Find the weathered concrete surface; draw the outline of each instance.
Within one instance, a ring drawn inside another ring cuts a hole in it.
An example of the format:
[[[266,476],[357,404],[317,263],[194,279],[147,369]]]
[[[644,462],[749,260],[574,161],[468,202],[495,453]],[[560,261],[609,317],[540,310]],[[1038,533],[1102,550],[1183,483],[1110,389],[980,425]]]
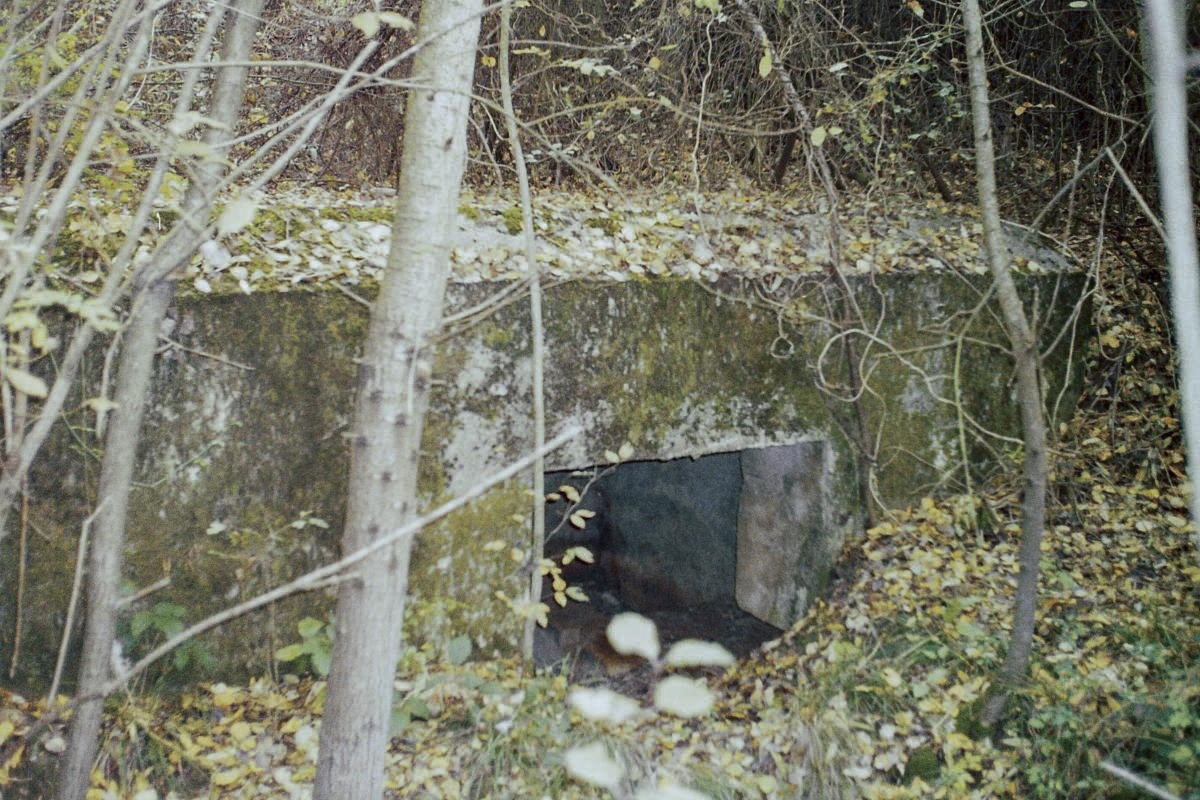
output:
[[[553,529],[562,511],[548,522],[550,555],[562,553],[569,545],[584,544],[598,557],[594,566],[574,570],[591,595],[594,588],[613,593],[624,607],[645,613],[732,603],[779,628],[787,628],[802,616],[810,598],[821,595],[847,530],[838,524],[829,492],[832,483],[825,440],[662,461],[635,462],[598,473],[550,473],[550,489],[569,482],[584,494],[580,506],[595,513],[581,531],[568,525]]]
[[[743,491],[738,452],[716,454],[696,459],[685,458],[664,462],[639,462],[621,466],[600,483],[609,500],[616,541],[613,545],[618,557],[617,570],[620,577],[620,597],[626,606],[642,612],[723,602],[734,596],[738,505]]]
[[[811,600],[824,590],[831,568],[843,544],[842,532],[833,523],[834,510],[828,506],[827,446],[822,441],[796,445],[743,451],[740,461],[743,480],[737,523],[736,598],[740,608],[777,627],[788,628],[801,617]]]
[[[177,307],[176,342],[158,358],[153,401],[130,515],[126,575],[139,588],[169,574],[173,584],[130,609],[168,600],[183,605],[191,622],[332,558],[344,509],[348,431],[357,354],[368,321],[365,307],[331,292],[189,298]],[[713,285],[678,279],[563,283],[547,290],[547,407],[551,434],[574,422],[586,433],[548,459],[547,469],[598,465],[625,440],[633,444],[637,459],[660,459],[818,442],[826,460],[819,487],[827,501],[822,521],[842,535],[858,526],[862,514],[853,407],[835,395],[848,395],[844,349],[830,338],[843,309],[834,286],[814,277],[761,286],[731,280]],[[863,318],[851,324],[867,385],[862,395],[875,465],[872,490],[883,503],[902,504],[929,491],[958,485],[964,449],[974,470],[989,469],[1000,446],[976,434],[979,429],[1017,435],[1003,335],[994,308],[979,305],[987,286],[982,279],[927,273],[862,276],[851,285]],[[456,324],[441,343],[420,485],[430,506],[454,495],[530,449],[530,345],[525,301]],[[512,650],[519,623],[495,594],[516,595],[525,580],[506,550],[483,550],[485,542],[527,543],[530,500],[524,481],[511,481],[419,536],[413,564],[409,641],[436,641],[465,630],[485,653]],[[93,498],[98,456],[92,417],[79,412],[33,477],[31,519],[53,542],[32,552],[27,583],[24,677],[36,683],[59,636],[76,536]],[[329,596],[310,594],[233,623],[202,640],[230,668],[264,672],[276,647],[296,640],[295,619],[326,614]],[[1069,299],[1080,295],[1082,278],[1043,275],[1021,278],[1027,297],[1037,297],[1048,343],[1066,321]],[[1080,371],[1069,371],[1070,336],[1064,336],[1046,358],[1047,397],[1057,397],[1066,378],[1065,408],[1070,409]],[[451,310],[477,304],[500,287],[492,282],[451,287]],[[330,527],[290,526],[306,511]],[[12,600],[4,597],[3,634],[11,636]],[[89,374],[99,376],[103,354],[98,351]],[[794,597],[778,619],[796,615]],[[99,393],[94,381],[81,399]],[[963,415],[949,402],[961,396]]]

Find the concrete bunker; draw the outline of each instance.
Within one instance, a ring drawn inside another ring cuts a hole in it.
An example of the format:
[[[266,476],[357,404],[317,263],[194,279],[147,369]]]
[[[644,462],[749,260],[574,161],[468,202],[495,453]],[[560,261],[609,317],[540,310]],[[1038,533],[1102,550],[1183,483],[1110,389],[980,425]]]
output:
[[[688,637],[719,642],[740,658],[779,633],[804,612],[810,597],[820,593],[843,538],[839,526],[831,524],[828,443],[820,439],[779,446],[754,448],[663,460],[649,460],[547,473],[547,536],[545,555],[561,565],[563,555],[573,546],[586,546],[595,558],[590,564],[574,559],[562,567],[565,580],[587,592],[589,602],[558,606],[547,593],[544,599],[550,607],[550,643],[543,638],[539,659],[544,663],[566,655],[591,656],[611,675],[635,664],[613,657],[603,640],[603,627],[614,614],[631,609],[656,621],[664,644]],[[592,514],[581,527],[570,519],[580,508]],[[581,498],[573,503],[558,487],[573,486]]]
[[[547,457],[547,470],[565,470],[609,463],[606,452],[628,442],[640,462],[618,467],[613,478],[640,485],[641,471],[699,469],[732,457],[740,470],[735,537],[723,540],[722,594],[770,625],[789,629],[820,592],[843,539],[862,527],[861,462],[853,407],[827,391],[842,373],[829,342],[836,333],[823,319],[783,314],[750,283],[730,276],[711,284],[666,277],[614,282],[571,280],[547,288],[546,409],[550,432],[576,426],[582,433]],[[171,586],[144,602],[171,602],[187,609],[189,623],[335,559],[345,506],[348,447],[358,355],[368,323],[364,308],[338,291],[179,298],[177,343],[159,357],[128,521],[125,574],[134,587],[154,586],[170,569]],[[994,312],[961,316],[985,298],[987,279],[972,273],[848,275],[873,341],[889,344],[859,351],[871,385],[862,405],[874,459],[869,476],[873,497],[884,507],[902,506],[925,494],[955,489],[959,475],[996,468],[994,447],[960,423],[1013,436],[1020,426],[1010,395],[1004,333]],[[533,438],[527,309],[512,302],[447,333],[437,352],[419,484],[422,505],[428,509],[470,490],[529,451]],[[513,654],[523,623],[507,600],[522,595],[527,577],[508,554],[528,542],[528,481],[518,476],[421,533],[414,546],[405,622],[407,642],[438,644],[467,634],[480,656]],[[95,424],[84,400],[102,393],[102,353],[85,368],[75,413],[31,476],[32,517],[42,529],[60,531],[29,563],[21,685],[37,686],[53,668],[72,573],[60,567],[75,558],[74,532],[94,504],[95,459],[80,459],[76,433]],[[696,554],[713,544],[700,534],[712,477],[687,479],[692,502],[621,502],[621,512],[675,519],[680,535],[627,539],[619,575],[644,600],[705,587]],[[1032,272],[1017,277],[1045,322],[1043,369],[1051,395],[1069,409],[1078,390],[1078,339],[1088,331],[1060,296],[1085,293],[1085,274]],[[327,615],[332,598],[312,592],[214,630],[204,641],[230,673],[262,674],[280,646],[295,641],[298,620]],[[827,286],[815,278],[779,286],[789,307],[824,308]],[[450,308],[476,308],[497,291],[497,282],[475,281],[448,286]],[[17,606],[0,600],[0,647],[10,646]],[[0,554],[0,580],[15,580],[12,536]],[[328,527],[293,527],[296,517],[326,520]],[[669,575],[669,592],[652,581]],[[493,540],[512,548],[482,549]]]

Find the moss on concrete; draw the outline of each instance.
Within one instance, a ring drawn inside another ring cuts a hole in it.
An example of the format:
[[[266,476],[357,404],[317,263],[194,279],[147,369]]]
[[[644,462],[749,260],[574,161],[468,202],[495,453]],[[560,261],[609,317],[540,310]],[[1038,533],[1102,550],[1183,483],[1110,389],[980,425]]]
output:
[[[469,634],[478,652],[490,655],[511,654],[520,640],[522,622],[496,593],[518,599],[528,586],[522,562],[511,557],[515,547],[527,556],[531,533],[532,495],[525,481],[514,479],[493,488],[479,499],[421,533],[415,545],[410,580],[410,592],[418,604],[424,604],[405,625],[414,639],[443,641],[462,633]],[[490,542],[505,543],[503,548],[484,548]]]
[[[125,574],[139,588],[168,575],[172,584],[149,600],[180,603],[193,621],[334,558],[345,511],[347,448],[359,349],[369,324],[366,309],[335,291],[317,293],[187,298],[177,308],[182,345],[160,355],[130,518]],[[825,284],[799,286],[777,306],[767,306],[735,281],[709,286],[675,278],[617,283],[573,281],[546,292],[548,429],[553,434],[569,423],[583,426],[584,436],[548,457],[547,470],[606,463],[605,452],[629,440],[638,459],[667,458],[810,440],[828,442],[829,501],[839,514],[836,524],[851,527],[860,514],[853,407],[818,387],[816,365],[833,327],[828,321],[779,313],[779,309],[825,309],[832,305]],[[961,475],[958,416],[936,396],[953,397],[956,378],[969,415],[983,426],[1011,436],[1018,431],[1016,410],[1009,399],[1009,363],[997,315],[986,308],[965,332],[960,371],[955,372],[955,313],[974,307],[986,286],[931,274],[878,276],[877,288],[862,281],[852,287],[864,315],[856,342],[869,389],[863,396],[873,445],[878,441],[876,489],[888,503],[901,504],[937,486],[954,486]],[[426,504],[461,493],[531,449],[528,308],[515,302],[442,342],[426,425],[420,489]],[[523,582],[507,551],[483,551],[489,539],[526,547],[530,503],[522,480],[514,479],[419,536],[414,556],[409,629],[413,642],[467,631],[483,653],[508,651],[520,626],[494,593],[516,594]],[[39,518],[32,522],[67,539],[62,546],[37,548],[30,573],[45,579],[45,597],[27,613],[27,642],[49,647],[58,637],[75,537],[91,505],[98,468],[92,418],[78,413],[35,470],[30,486]],[[267,671],[275,648],[294,640],[298,618],[328,614],[330,594],[301,596],[230,624],[204,639],[226,670]],[[970,430],[970,467],[978,473],[996,464],[997,446]],[[467,308],[498,288],[491,283],[449,287],[456,306]],[[1071,361],[1064,343],[1044,363],[1052,396]],[[1049,342],[1068,310],[1046,307],[1052,292],[1043,288],[1039,312]],[[826,379],[845,383],[845,357],[837,346],[826,354]],[[78,404],[95,393],[103,354],[90,358]],[[43,676],[44,651],[24,674],[34,684]],[[329,526],[290,526],[306,512]],[[1033,282],[1049,283],[1054,277],[1021,276],[1026,297]],[[1066,293],[1078,295],[1082,277],[1068,275]],[[1066,391],[1068,409],[1079,382],[1076,369]]]

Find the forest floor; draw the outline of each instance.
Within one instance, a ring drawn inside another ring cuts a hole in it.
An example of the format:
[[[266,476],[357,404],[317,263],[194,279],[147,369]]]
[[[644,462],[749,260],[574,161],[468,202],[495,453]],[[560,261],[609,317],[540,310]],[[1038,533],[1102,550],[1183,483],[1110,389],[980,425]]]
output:
[[[533,675],[513,661],[474,662],[428,651],[409,653],[399,673],[388,774],[389,798],[560,798],[631,797],[794,798],[808,797],[1113,798],[1137,796],[1129,784],[1100,767],[1103,760],[1125,768],[1181,798],[1200,800],[1200,557],[1187,516],[1178,404],[1161,270],[1147,278],[1133,265],[1098,276],[1094,303],[1098,336],[1089,344],[1087,388],[1074,416],[1055,433],[1051,500],[1043,552],[1039,617],[1032,668],[997,731],[974,730],[977,704],[1005,653],[1020,532],[1019,463],[973,494],[933,499],[888,517],[846,548],[830,594],[791,630],[726,670],[701,675],[716,698],[709,713],[687,718],[651,711],[647,697],[634,698],[645,711],[616,726],[587,720],[571,705],[569,680],[561,673]],[[310,793],[324,690],[318,676],[287,676],[239,685],[209,684],[181,693],[131,692],[110,698],[91,798],[304,798]],[[0,792],[5,798],[46,797],[64,734],[62,721],[49,722],[44,702],[0,691]],[[598,742],[624,775],[611,791],[589,783],[568,767],[573,749]]]

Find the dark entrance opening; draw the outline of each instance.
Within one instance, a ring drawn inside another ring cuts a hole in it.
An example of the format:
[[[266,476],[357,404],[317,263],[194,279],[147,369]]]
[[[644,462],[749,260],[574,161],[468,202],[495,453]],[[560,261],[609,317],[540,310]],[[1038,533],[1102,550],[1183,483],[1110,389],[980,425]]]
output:
[[[628,462],[613,468],[601,467],[546,473],[546,490],[559,496],[547,504],[546,556],[561,566],[565,581],[586,591],[588,602],[569,601],[561,607],[552,599],[552,587],[546,585],[543,600],[551,607],[549,629],[540,633],[537,660],[544,665],[564,657],[575,660],[577,677],[611,676],[636,670],[640,661],[613,653],[603,633],[609,619],[621,611],[636,611],[655,621],[664,648],[676,640],[691,638],[719,642],[739,658],[780,633],[779,629],[739,609],[736,599],[738,517],[743,487],[742,455],[739,451],[676,460]],[[576,559],[562,566],[562,556],[573,546],[586,546],[595,559],[589,564]],[[581,498],[573,504],[570,491],[555,491],[569,485]]]

